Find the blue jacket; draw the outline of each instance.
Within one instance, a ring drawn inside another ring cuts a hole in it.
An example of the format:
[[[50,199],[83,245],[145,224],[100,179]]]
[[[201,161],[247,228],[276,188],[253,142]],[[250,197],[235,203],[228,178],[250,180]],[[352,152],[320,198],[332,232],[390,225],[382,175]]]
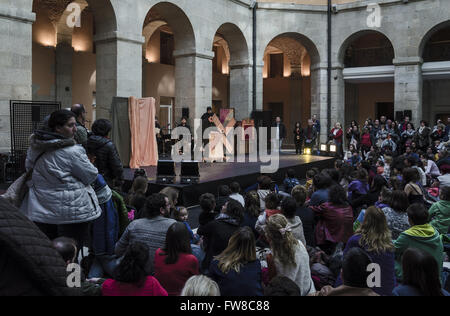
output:
[[[93,185],[95,191],[98,197],[102,212],[100,217],[92,223],[92,244],[94,255],[114,255],[115,245],[118,241],[119,229],[119,220],[118,213],[114,206],[112,198],[112,193],[107,185],[105,180],[101,174],[98,174],[97,178]]]
[[[240,273],[238,273],[234,270],[230,270],[226,275],[219,269],[217,260],[213,260],[210,266],[209,275],[218,285],[220,290],[221,296],[263,296],[262,281],[262,271],[260,261],[258,260],[250,262],[245,265],[240,267]]]

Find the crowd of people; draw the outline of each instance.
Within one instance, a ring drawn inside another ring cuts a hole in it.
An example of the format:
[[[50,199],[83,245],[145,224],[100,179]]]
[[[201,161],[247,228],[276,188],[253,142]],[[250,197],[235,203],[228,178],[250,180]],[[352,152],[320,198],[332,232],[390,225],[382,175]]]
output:
[[[179,192],[170,186],[157,193],[149,193],[146,172],[137,171],[130,191],[123,193],[123,169],[116,147],[109,138],[111,122],[97,119],[90,133],[84,126],[84,108],[77,104],[71,110],[55,111],[31,137],[25,168],[32,172],[25,199],[18,210],[4,199],[0,199],[0,246],[2,250],[1,266],[0,295],[39,294],[109,296],[403,296],[449,296],[450,270],[445,269],[450,247],[450,144],[448,139],[450,123],[444,127],[440,121],[432,131],[424,121],[416,131],[407,117],[401,125],[385,119],[366,121],[361,132],[355,121],[346,133],[351,155],[344,158],[344,134],[339,123],[331,133],[340,149],[333,168],[321,170],[314,168],[307,171],[305,184],[292,169],[288,171],[282,183],[275,183],[269,175],[260,175],[253,186],[243,188],[236,182],[220,185],[219,196],[206,192],[199,199],[200,212],[197,228],[189,227],[189,209],[179,204]],[[64,279],[66,265],[80,264],[83,270],[80,286],[69,290]],[[301,145],[314,147],[318,131],[318,119],[312,119],[302,136],[308,140]]]

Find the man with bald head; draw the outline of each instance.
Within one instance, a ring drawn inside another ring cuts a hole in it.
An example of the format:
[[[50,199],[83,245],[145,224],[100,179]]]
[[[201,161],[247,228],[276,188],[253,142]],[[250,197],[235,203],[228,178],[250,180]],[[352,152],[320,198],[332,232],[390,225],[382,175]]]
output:
[[[74,104],[71,108],[71,112],[75,113],[77,126],[77,131],[74,137],[78,144],[82,145],[85,149],[87,147],[88,131],[85,126],[86,118],[86,111],[83,105],[81,104]]]

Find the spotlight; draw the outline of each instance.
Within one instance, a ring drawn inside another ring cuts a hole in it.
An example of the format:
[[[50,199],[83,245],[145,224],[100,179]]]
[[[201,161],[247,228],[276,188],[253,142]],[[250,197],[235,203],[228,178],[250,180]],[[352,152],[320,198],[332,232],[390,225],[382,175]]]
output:
[[[320,151],[323,152],[327,152],[328,150],[328,145],[326,144],[321,144],[320,147]]]
[[[330,153],[336,153],[337,152],[337,148],[336,145],[330,145],[329,148]]]
[[[311,155],[311,148],[305,148],[304,153],[306,155]]]

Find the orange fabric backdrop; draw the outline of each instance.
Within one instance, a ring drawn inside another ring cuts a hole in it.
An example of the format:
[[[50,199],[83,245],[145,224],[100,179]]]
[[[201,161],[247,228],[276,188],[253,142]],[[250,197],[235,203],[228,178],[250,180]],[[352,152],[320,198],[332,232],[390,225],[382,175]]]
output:
[[[137,99],[133,97],[129,97],[129,115],[131,134],[131,151],[130,168],[138,168],[146,166],[157,166],[158,158],[158,152],[157,141],[155,131],[155,117],[156,111],[154,98]]]

